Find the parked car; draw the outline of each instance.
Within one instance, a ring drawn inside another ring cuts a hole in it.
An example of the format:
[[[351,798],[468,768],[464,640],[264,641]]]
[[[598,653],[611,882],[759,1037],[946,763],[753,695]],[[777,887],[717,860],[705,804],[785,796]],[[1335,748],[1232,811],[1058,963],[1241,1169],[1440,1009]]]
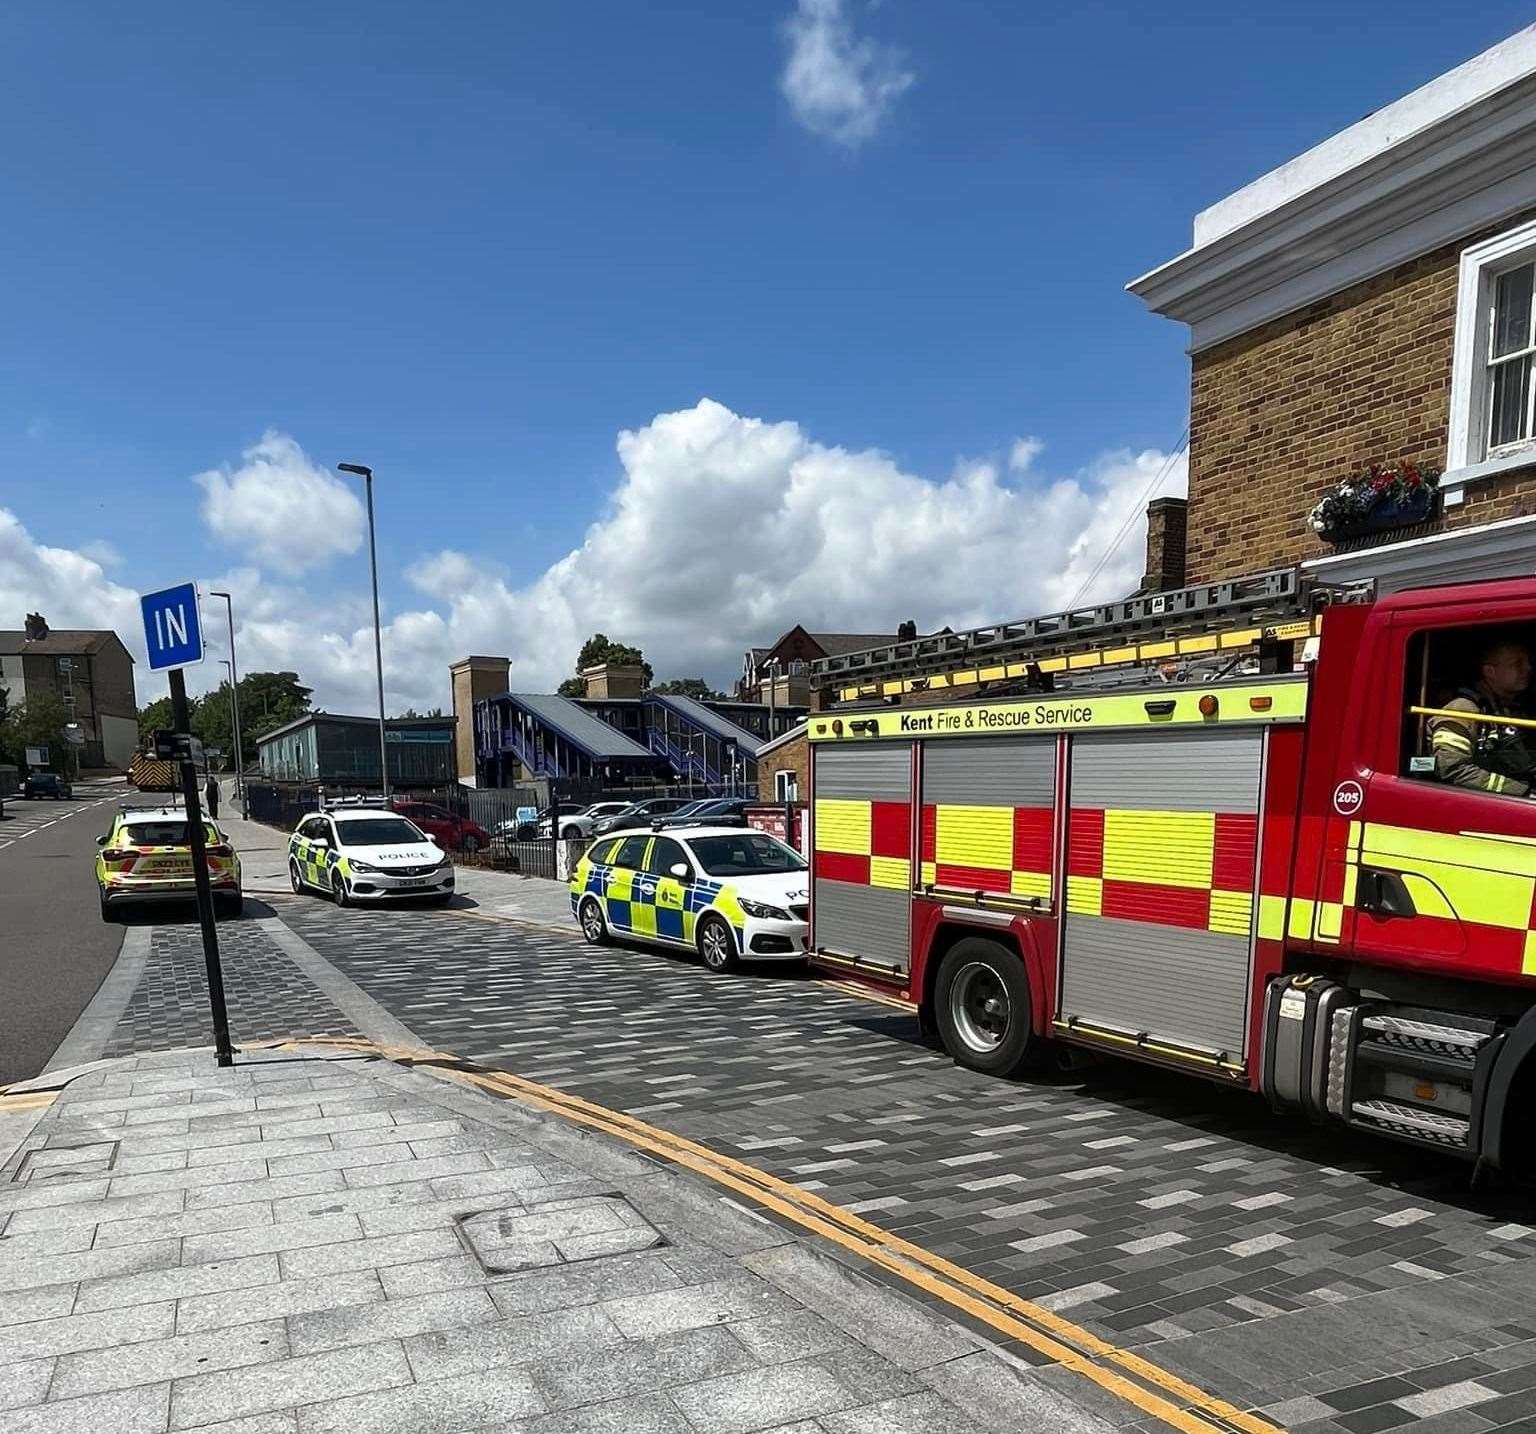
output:
[[[560,810],[559,835],[562,839],[591,838],[597,821],[618,814],[632,804],[622,801],[605,801],[569,809],[563,803]],[[548,839],[552,834],[553,826],[547,811],[542,813],[537,830],[538,836]]]
[[[623,833],[595,842],[578,864],[568,885],[572,910],[588,943],[605,944],[617,936],[696,950],[711,972],[725,972],[741,961],[804,961],[806,954],[809,882],[804,858],[766,832],[705,826],[652,837],[648,832]]]
[[[390,804],[393,810],[413,822],[444,849],[472,854],[487,846],[491,839],[489,834],[469,817],[458,815],[442,805],[407,798],[394,798]]]
[[[162,808],[124,808],[115,815],[107,833],[97,839],[95,866],[102,921],[111,922],[123,906],[145,901],[169,899],[196,899],[192,852],[186,811],[169,805]],[[209,878],[215,903],[228,915],[239,916],[243,906],[240,860],[216,822],[207,819],[204,832]]]
[[[455,878],[452,862],[434,836],[430,838],[413,819],[398,811],[350,806],[309,814],[300,821],[290,839],[288,858],[289,880],[295,895],[309,888],[328,896],[340,908],[359,902],[384,902],[397,897],[426,897],[446,905],[454,896]]]
[[[751,799],[731,797],[710,799],[692,804],[665,818],[657,824],[659,828],[667,829],[682,826],[706,825],[743,827],[747,825],[745,811],[748,806],[753,804]]]
[[[660,818],[674,814],[681,808],[692,804],[692,799],[682,798],[653,798],[630,804],[619,812],[598,821],[594,824],[592,834],[595,838],[613,832],[635,828],[647,828]]]
[[[25,778],[22,785],[21,794],[24,799],[40,799],[49,798],[57,800],[65,800],[70,798],[72,794],[70,784],[59,774],[51,772],[34,772]]]

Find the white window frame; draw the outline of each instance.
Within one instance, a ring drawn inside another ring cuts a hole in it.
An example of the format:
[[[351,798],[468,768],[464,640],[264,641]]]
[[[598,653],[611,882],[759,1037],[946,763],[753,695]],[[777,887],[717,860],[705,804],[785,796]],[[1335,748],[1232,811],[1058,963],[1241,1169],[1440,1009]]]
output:
[[[774,800],[785,802],[797,800],[798,774],[795,769],[777,769],[774,773]]]
[[[1446,469],[1440,485],[1447,506],[1462,503],[1466,483],[1536,463],[1536,439],[1489,453],[1486,446],[1489,394],[1487,359],[1495,281],[1501,273],[1536,260],[1536,220],[1463,250],[1460,261],[1455,326]]]

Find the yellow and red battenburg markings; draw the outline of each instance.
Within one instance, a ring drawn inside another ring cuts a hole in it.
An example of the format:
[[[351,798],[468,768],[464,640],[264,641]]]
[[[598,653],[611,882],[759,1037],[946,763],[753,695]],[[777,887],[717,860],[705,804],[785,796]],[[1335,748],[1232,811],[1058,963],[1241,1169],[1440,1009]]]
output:
[[[967,891],[988,891],[1016,896],[1050,899],[1053,816],[1051,807],[999,806],[976,806],[941,803],[922,806],[920,851],[923,883]]]
[[[1247,936],[1251,928],[1258,819],[1250,814],[1073,808],[1069,823],[1067,908],[1069,912]]]
[[[911,811],[910,802],[820,798],[815,801],[815,833],[816,875],[821,879],[902,890],[910,888],[910,831]]]

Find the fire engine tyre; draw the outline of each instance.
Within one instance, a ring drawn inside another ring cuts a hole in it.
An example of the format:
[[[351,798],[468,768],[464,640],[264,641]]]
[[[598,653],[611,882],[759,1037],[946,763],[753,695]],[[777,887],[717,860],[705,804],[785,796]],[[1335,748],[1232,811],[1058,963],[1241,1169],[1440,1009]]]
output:
[[[1029,984],[1019,955],[985,938],[966,938],[956,943],[943,957],[934,992],[937,1021],[944,1047],[959,1064],[989,1074],[1009,1076],[1018,1072],[1033,1056]]]
[[[580,904],[580,926],[585,940],[590,944],[601,946],[611,944],[612,938],[608,928],[599,902],[594,898],[589,897]]]
[[[302,894],[304,890],[304,882],[297,862],[290,860],[289,865],[289,873],[291,888],[295,894]]]
[[[718,916],[708,916],[699,924],[697,941],[701,958],[707,969],[716,974],[728,972],[736,966],[738,960],[733,936],[729,925]]]

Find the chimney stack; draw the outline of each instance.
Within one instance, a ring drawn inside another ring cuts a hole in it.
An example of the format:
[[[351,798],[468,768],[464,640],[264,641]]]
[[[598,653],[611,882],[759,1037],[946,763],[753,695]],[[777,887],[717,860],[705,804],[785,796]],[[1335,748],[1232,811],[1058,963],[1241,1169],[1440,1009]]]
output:
[[[26,638],[30,640],[38,640],[45,639],[49,634],[49,627],[45,619],[39,613],[31,613],[26,616],[24,626]]]
[[[1147,509],[1146,570],[1141,580],[1139,592],[1144,593],[1170,591],[1186,586],[1187,499],[1175,497],[1163,497],[1152,500]]]

